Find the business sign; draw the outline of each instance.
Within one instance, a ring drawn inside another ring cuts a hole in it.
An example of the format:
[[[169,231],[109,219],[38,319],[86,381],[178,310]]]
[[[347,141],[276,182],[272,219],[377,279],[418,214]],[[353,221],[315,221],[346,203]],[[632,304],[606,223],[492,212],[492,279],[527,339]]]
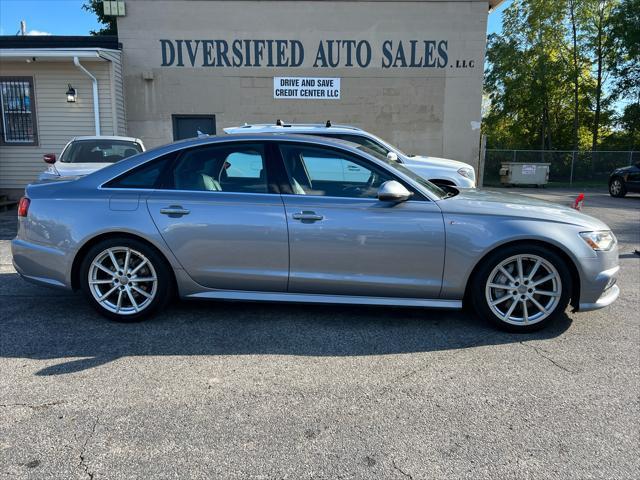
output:
[[[160,39],[161,67],[220,68],[254,68],[258,67],[281,68],[310,68],[319,69],[342,68],[365,69],[370,68],[395,69],[472,69],[482,64],[471,58],[450,58],[448,41],[443,39],[399,40],[388,39],[376,43],[365,40],[322,40],[318,43],[306,44],[299,40],[287,39],[206,39],[198,40],[176,39]]]
[[[340,100],[340,78],[312,77],[274,77],[273,82],[273,93],[274,99],[295,99],[318,100]]]

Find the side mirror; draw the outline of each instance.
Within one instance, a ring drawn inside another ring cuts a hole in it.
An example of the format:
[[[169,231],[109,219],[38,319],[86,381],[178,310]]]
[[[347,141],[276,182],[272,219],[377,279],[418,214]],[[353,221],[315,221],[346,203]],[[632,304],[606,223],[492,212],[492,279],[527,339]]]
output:
[[[394,152],[391,151],[387,153],[387,159],[391,161],[398,161],[398,155]]]
[[[43,161],[46,163],[50,164],[54,164],[56,161],[56,155],[52,153],[48,153],[43,155]]]
[[[412,196],[411,192],[406,189],[402,184],[394,180],[390,180],[383,183],[380,187],[377,194],[379,201],[402,202],[407,200]]]

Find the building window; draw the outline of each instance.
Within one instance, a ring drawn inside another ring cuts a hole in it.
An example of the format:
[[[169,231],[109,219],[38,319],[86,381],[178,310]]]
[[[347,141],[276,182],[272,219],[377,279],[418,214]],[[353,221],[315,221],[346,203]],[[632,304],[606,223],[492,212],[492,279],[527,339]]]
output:
[[[37,133],[33,81],[31,77],[0,77],[0,104],[2,117],[0,126],[1,130],[0,142],[4,144],[13,145],[37,145]]]

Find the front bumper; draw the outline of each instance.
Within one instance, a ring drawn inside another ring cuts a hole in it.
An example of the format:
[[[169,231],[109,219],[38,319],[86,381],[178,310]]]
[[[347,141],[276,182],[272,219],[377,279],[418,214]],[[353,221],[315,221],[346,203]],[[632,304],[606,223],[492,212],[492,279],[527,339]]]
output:
[[[581,287],[578,311],[588,311],[603,308],[613,303],[619,296],[620,290],[616,283],[619,270],[617,247],[611,252],[599,252],[598,258],[590,262],[582,262]]]
[[[620,291],[619,287],[617,285],[613,285],[613,286],[606,290],[596,302],[590,303],[580,303],[578,310],[582,312],[587,311],[596,310],[610,305],[619,297]]]

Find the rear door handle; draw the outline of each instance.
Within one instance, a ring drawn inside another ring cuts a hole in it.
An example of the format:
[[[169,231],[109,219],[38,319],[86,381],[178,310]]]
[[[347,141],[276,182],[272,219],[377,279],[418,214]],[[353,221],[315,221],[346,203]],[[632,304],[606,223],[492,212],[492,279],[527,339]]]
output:
[[[190,210],[186,209],[179,205],[171,205],[171,206],[164,208],[160,209],[160,213],[172,217],[180,217],[184,215],[190,214]]]
[[[322,215],[319,215],[312,211],[303,211],[298,213],[294,213],[292,216],[293,219],[302,221],[304,223],[311,223],[325,219]]]

